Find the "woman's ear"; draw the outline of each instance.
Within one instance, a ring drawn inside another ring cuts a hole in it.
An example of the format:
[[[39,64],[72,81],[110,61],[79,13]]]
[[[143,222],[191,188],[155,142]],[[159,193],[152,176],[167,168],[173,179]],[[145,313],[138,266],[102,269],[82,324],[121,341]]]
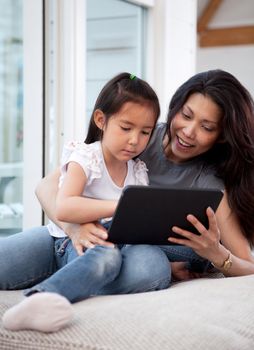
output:
[[[96,109],[93,116],[94,121],[97,127],[101,130],[103,130],[103,127],[104,129],[106,119],[104,114],[100,109]]]
[[[222,143],[226,143],[226,140],[224,135],[222,133],[217,140],[216,144],[217,143],[222,144]]]

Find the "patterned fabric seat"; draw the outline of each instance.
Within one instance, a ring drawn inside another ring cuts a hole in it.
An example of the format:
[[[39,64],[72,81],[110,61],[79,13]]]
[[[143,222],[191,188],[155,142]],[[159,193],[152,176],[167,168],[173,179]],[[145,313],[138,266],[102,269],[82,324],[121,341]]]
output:
[[[254,342],[254,275],[241,277],[225,278],[217,278],[218,275],[213,278],[204,278],[175,284],[167,290],[138,294],[94,297],[84,301],[74,304],[75,316],[72,323],[67,327],[58,332],[46,334],[33,331],[25,331],[13,332],[5,330],[0,323],[0,349],[35,350],[70,350],[74,349],[99,350],[162,350],[166,349],[183,350],[189,349],[202,350],[252,350]],[[6,309],[23,299],[22,291],[0,291],[0,317]]]

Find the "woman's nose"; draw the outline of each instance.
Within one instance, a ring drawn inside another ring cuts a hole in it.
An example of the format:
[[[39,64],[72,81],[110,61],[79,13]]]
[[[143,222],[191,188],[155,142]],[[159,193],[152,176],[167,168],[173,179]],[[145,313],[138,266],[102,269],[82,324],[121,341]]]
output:
[[[197,128],[195,127],[194,123],[190,123],[192,124],[189,124],[185,127],[183,129],[183,133],[184,133],[186,137],[193,139],[195,137],[196,131],[195,129]]]

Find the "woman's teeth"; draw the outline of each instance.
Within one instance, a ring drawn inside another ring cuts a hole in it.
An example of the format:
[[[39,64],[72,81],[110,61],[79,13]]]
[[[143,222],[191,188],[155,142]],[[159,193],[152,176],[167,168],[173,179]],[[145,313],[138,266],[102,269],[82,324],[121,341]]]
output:
[[[193,146],[189,144],[183,141],[183,140],[178,137],[178,141],[180,144],[181,145],[185,147],[191,147]]]

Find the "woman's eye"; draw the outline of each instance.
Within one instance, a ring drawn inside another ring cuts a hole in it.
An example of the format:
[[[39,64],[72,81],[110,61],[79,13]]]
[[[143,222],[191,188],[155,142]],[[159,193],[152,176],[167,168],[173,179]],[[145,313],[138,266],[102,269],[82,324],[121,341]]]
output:
[[[150,132],[146,131],[142,131],[143,134],[146,135],[150,135]]]
[[[214,130],[214,128],[204,125],[202,126],[203,128],[204,129],[209,132],[213,132]]]
[[[187,114],[183,112],[182,113],[183,117],[186,119],[190,119],[191,117]]]

